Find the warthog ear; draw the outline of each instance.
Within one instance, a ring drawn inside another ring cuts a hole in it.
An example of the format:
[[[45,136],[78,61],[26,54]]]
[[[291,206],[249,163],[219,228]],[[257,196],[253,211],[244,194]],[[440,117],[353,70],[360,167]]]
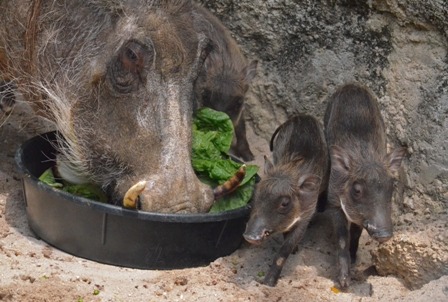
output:
[[[245,80],[249,83],[255,78],[256,74],[256,73],[258,62],[257,60],[252,60],[246,68],[245,73]]]
[[[350,168],[351,159],[348,153],[343,149],[337,146],[331,146],[330,151],[331,165],[331,169],[337,171],[341,173],[346,174],[349,172]]]
[[[403,158],[406,156],[407,152],[407,148],[405,147],[399,147],[401,148],[397,148],[390,153],[386,155],[386,164],[390,172],[394,177],[398,177],[398,171],[401,165]]]
[[[264,164],[264,173],[267,174],[268,174],[269,171],[273,168],[273,164],[272,163],[268,158],[267,156],[264,156],[265,163]]]

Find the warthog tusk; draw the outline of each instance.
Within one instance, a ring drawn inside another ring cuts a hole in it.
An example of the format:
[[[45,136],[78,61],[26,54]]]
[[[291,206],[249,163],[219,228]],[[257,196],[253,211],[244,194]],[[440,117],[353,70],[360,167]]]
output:
[[[140,181],[129,189],[124,196],[123,201],[123,207],[128,208],[136,209],[137,208],[137,204],[138,196],[143,192],[146,187],[147,182],[145,181]]]
[[[213,191],[215,199],[215,200],[220,198],[232,192],[236,189],[237,189],[243,180],[246,174],[246,166],[244,163],[238,170],[235,174],[235,175],[221,185],[214,188]]]

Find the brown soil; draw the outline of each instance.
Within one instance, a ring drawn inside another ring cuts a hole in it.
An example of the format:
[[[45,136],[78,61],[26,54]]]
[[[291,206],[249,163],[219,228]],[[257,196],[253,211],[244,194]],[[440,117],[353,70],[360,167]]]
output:
[[[416,291],[409,291],[398,278],[377,276],[371,266],[370,251],[376,248],[377,244],[364,234],[361,238],[359,258],[353,272],[355,281],[345,294],[333,291],[335,271],[335,249],[328,220],[324,214],[319,214],[310,226],[298,252],[289,257],[277,286],[272,288],[260,284],[261,275],[268,270],[272,257],[282,244],[282,236],[275,236],[259,248],[243,243],[240,249],[228,256],[218,259],[206,267],[167,271],[130,269],[101,264],[64,253],[37,238],[28,226],[20,178],[14,160],[14,154],[19,145],[26,139],[50,129],[44,122],[35,118],[24,105],[20,104],[9,118],[0,115],[0,223],[0,301],[226,301],[433,301],[448,301],[448,275],[431,282]],[[267,154],[267,142],[256,136],[250,128],[248,136],[258,164],[262,166],[263,155]]]

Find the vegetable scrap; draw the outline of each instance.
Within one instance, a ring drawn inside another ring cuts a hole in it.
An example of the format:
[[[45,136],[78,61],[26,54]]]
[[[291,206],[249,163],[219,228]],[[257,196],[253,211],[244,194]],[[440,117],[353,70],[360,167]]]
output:
[[[246,166],[247,165],[243,164],[230,179],[225,182],[214,189],[214,195],[215,199],[218,199],[236,190],[240,185],[242,181],[243,181],[246,174]]]
[[[52,168],[48,168],[39,178],[40,181],[54,188],[70,193],[74,195],[79,196],[101,202],[107,202],[108,199],[106,195],[100,187],[93,184],[72,184],[64,180],[59,178],[55,178]]]

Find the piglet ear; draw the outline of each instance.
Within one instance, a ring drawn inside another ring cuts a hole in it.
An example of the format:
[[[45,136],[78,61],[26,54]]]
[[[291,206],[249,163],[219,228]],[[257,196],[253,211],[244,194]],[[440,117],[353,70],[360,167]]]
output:
[[[256,60],[252,60],[246,68],[245,73],[245,80],[249,83],[255,78],[258,64],[258,61]]]
[[[407,152],[407,148],[403,147],[399,147],[401,148],[397,148],[390,153],[386,155],[386,164],[389,170],[394,177],[398,177],[398,171],[401,165],[403,158],[406,156]]]
[[[265,163],[264,164],[264,174],[268,174],[271,169],[273,168],[273,164],[272,163],[268,158],[267,156],[264,156]]]
[[[319,191],[320,186],[321,182],[321,178],[315,175],[309,174],[304,174],[306,175],[302,175],[299,179],[298,186],[299,184],[299,190],[303,193],[314,193]]]
[[[309,206],[313,205],[313,208],[315,208],[320,189],[321,182],[321,178],[315,175],[305,174],[300,177],[298,182],[299,188],[299,193],[302,204],[306,209]]]
[[[348,153],[343,149],[337,146],[331,146],[330,151],[331,165],[331,169],[339,172],[345,174],[347,174],[350,170],[351,159]]]

